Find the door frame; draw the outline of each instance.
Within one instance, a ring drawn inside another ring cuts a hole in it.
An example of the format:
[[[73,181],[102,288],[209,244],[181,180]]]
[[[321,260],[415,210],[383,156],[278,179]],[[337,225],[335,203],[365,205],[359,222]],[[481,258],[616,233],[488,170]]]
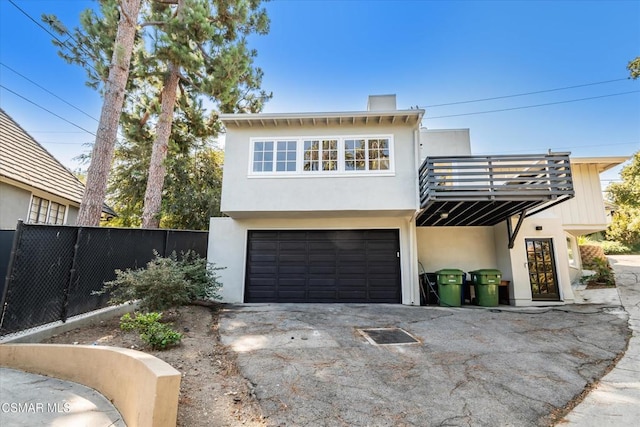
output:
[[[558,279],[558,266],[557,257],[555,251],[554,238],[550,237],[524,237],[525,249],[525,255],[527,258],[527,273],[529,281],[529,288],[531,292],[532,301],[545,301],[554,302],[561,301],[561,294],[560,285]],[[548,242],[549,247],[548,252],[551,259],[551,272],[555,288],[555,293],[535,294],[533,291],[533,284],[531,280],[532,275],[530,265],[528,251],[528,243],[537,241],[542,242]]]

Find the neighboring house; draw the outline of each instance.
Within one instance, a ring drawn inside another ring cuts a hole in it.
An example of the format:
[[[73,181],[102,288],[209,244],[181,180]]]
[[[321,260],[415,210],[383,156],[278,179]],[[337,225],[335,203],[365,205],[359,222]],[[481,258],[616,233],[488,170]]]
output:
[[[562,304],[573,301],[565,225],[556,211],[575,194],[568,153],[553,153],[537,155],[472,156],[468,130],[420,130],[423,109],[397,110],[395,95],[370,96],[367,111],[350,112],[265,114],[225,114],[220,117],[227,129],[221,208],[228,218],[211,218],[209,249],[209,260],[227,268],[219,272],[223,284],[222,295],[225,302],[347,302],[420,304],[419,274],[453,267],[467,272],[484,268],[500,269],[509,284],[509,302],[514,305]],[[603,210],[602,200],[592,208]]]
[[[6,112],[0,109],[0,229],[15,229],[19,219],[29,223],[64,224],[74,225],[75,223],[85,186],[68,170],[9,116]],[[113,216],[114,212],[105,205],[103,213],[107,216]]]

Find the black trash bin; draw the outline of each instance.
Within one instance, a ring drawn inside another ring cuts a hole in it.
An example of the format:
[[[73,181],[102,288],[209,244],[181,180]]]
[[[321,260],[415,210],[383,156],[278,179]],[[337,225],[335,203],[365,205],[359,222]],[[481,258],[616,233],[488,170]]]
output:
[[[420,284],[421,288],[420,299],[420,305],[433,305],[438,304],[437,281],[437,275],[434,273],[421,273],[420,276]]]

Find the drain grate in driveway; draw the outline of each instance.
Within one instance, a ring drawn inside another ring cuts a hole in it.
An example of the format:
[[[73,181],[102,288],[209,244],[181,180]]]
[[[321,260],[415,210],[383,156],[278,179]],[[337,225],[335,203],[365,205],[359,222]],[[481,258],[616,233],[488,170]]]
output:
[[[372,345],[391,345],[414,344],[419,343],[420,341],[404,330],[400,328],[372,328],[368,329],[357,329]]]

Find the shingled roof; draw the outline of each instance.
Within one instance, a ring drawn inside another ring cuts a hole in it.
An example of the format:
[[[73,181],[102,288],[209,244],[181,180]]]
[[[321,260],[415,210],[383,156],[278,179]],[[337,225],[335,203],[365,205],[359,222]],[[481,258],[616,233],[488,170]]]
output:
[[[0,178],[4,177],[63,198],[76,203],[80,205],[84,192],[84,184],[80,181],[53,156],[32,137],[4,111],[0,107]],[[112,209],[105,204],[102,211],[110,215],[115,215]]]

